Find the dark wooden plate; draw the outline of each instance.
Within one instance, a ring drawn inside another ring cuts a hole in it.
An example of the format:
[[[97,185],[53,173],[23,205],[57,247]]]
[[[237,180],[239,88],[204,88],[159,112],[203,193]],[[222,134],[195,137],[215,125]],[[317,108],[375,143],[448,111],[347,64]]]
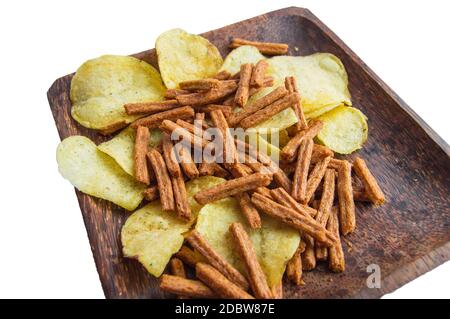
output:
[[[363,204],[357,203],[357,230],[347,237],[353,247],[344,245],[347,267],[343,274],[331,274],[323,264],[314,271],[304,274],[305,286],[297,287],[285,282],[284,291],[285,298],[376,298],[394,290],[449,259],[450,255],[450,206],[449,202],[450,174],[449,146],[421,119],[330,30],[307,9],[291,7],[269,13],[202,34],[216,45],[224,56],[229,52],[228,45],[233,36],[257,40],[289,43],[291,55],[306,55],[316,52],[330,52],[339,57],[346,67],[349,77],[349,85],[354,105],[365,113],[369,120],[369,140],[358,154],[365,158],[387,194],[388,204],[378,208]],[[107,298],[159,298],[170,297],[158,289],[158,280],[149,275],[139,263],[122,257],[119,235],[121,227],[128,215],[124,210],[108,202],[88,196],[76,191],[103,289]],[[109,139],[76,123],[70,116],[71,103],[69,97],[72,74],[56,80],[49,90],[48,97],[61,140],[74,134],[87,136],[97,143]],[[381,288],[369,288],[366,283],[368,277],[367,266],[377,264],[381,271]],[[155,50],[148,50],[135,56],[157,66]]]

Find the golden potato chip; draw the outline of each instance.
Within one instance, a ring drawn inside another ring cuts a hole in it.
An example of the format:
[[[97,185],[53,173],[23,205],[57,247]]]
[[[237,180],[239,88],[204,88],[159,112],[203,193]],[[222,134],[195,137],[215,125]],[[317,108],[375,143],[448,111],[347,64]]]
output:
[[[163,212],[159,200],[150,203],[133,213],[126,221],[121,231],[121,238],[123,249],[123,253],[125,257],[136,258],[147,270],[151,274],[157,277],[161,275],[170,259],[172,255],[180,249],[184,240],[183,233],[189,230],[192,222],[186,222],[180,219],[174,214]]]
[[[305,114],[311,113],[325,106],[342,104],[351,105],[350,94],[347,87],[348,83],[348,77],[344,66],[340,60],[334,55],[327,53],[316,53],[311,55],[298,57],[292,56],[277,56],[268,60],[269,67],[267,73],[274,77],[275,84],[283,84],[286,76],[293,76],[296,78],[300,93],[302,97],[302,105]]]
[[[203,176],[196,179],[190,181],[186,183],[186,188],[188,200],[193,216],[196,216],[199,211],[203,206],[198,203],[194,198],[194,195],[201,190],[210,188],[225,181],[225,179],[213,176]]]
[[[136,131],[132,127],[127,127],[114,137],[108,141],[102,143],[98,145],[98,149],[112,157],[119,165],[122,169],[130,175],[134,177],[134,147]],[[162,131],[159,129],[150,129],[150,136],[149,147],[156,147],[162,139]]]
[[[340,104],[334,104],[326,105],[309,113],[307,113],[306,112],[305,117],[308,121],[310,119],[314,119],[325,113],[330,111],[335,108],[344,104],[338,103]]]
[[[318,117],[325,124],[317,136],[318,142],[328,147],[334,151],[341,154],[348,154],[358,149],[360,149],[367,138],[368,133],[367,118],[361,111],[352,107],[340,106]]]
[[[200,36],[188,33],[180,29],[172,29],[160,35],[156,41],[155,47],[157,52],[159,68],[164,82],[168,89],[172,89],[177,88],[179,83],[184,81],[201,79],[211,77],[217,73],[223,62],[223,60],[217,48],[205,38]]]
[[[139,205],[143,198],[143,192],[146,186],[138,182],[133,178],[122,170],[118,164],[110,157],[97,149],[97,146],[89,138],[82,136],[72,136],[65,139],[58,145],[57,152],[57,160],[59,171],[63,177],[70,181],[72,185],[82,192],[93,196],[108,200],[128,210],[133,210]]]
[[[291,107],[290,107],[282,111],[277,114],[270,119],[263,122],[253,127],[248,129],[247,131],[252,132],[256,132],[262,134],[266,134],[270,131],[274,132],[278,131],[283,130],[295,124],[298,120],[294,111]],[[257,93],[252,96],[249,100],[247,104],[248,105],[252,103],[258,99],[268,94],[275,89],[278,85],[277,86],[269,87],[263,89]]]
[[[300,237],[297,231],[265,215],[261,215],[262,221],[262,227],[258,230],[252,230],[247,226],[246,221],[241,212],[238,204],[234,198],[226,198],[206,205],[200,210],[195,228],[199,233],[203,235],[208,242],[217,252],[240,271],[245,274],[245,268],[235,248],[233,239],[229,231],[229,226],[234,222],[239,222],[243,224],[253,243],[260,263],[267,278],[270,288],[281,281],[288,260],[293,256],[300,242]]]
[[[158,71],[147,63],[132,57],[106,55],[86,62],[78,69],[71,83],[70,97],[72,102],[72,117],[83,126],[94,129],[106,130],[121,123],[129,123],[135,120],[137,116],[126,115],[123,105],[131,102],[158,101],[163,99],[165,89]]]
[[[255,46],[244,45],[235,49],[228,54],[224,61],[220,71],[224,70],[229,72],[232,75],[240,71],[241,64],[251,63],[255,64],[259,61],[265,58]]]
[[[209,188],[226,180],[212,176],[204,176],[186,183],[186,188],[189,204],[194,217],[191,221],[187,222],[180,219],[174,214],[163,212],[159,200],[155,200],[135,212],[128,218],[121,231],[121,235],[124,257],[137,258],[152,275],[159,277],[164,270],[172,255],[180,249],[184,241],[183,233],[189,230],[202,206],[194,200],[194,195],[199,191],[203,189]]]

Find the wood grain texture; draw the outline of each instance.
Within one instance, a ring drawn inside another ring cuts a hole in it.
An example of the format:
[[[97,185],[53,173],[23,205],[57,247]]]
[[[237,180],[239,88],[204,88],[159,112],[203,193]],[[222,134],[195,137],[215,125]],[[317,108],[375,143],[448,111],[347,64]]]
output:
[[[386,193],[388,203],[378,208],[362,203],[357,203],[357,230],[347,238],[352,244],[351,248],[343,243],[346,260],[346,271],[341,274],[334,274],[328,271],[325,264],[319,266],[315,271],[304,273],[305,286],[298,287],[284,282],[284,298],[378,298],[450,259],[450,205],[449,201],[450,177],[449,146],[434,132],[377,76],[330,30],[307,9],[293,7],[272,12],[203,34],[218,47],[224,56],[229,52],[228,45],[233,36],[254,40],[289,43],[289,55],[306,55],[316,52],[329,52],[338,56],[346,67],[349,77],[349,86],[354,106],[362,110],[369,118],[369,139],[358,155],[364,158]],[[76,191],[103,289],[107,298],[157,298],[172,297],[158,290],[158,280],[150,276],[138,262],[123,258],[121,253],[120,230],[129,213],[111,203],[85,195]],[[110,139],[90,130],[82,127],[71,118],[69,92],[72,75],[68,75],[55,81],[48,92],[48,98],[61,139],[75,134],[87,136],[97,143]],[[381,289],[368,289],[366,283],[367,275],[366,266],[377,263],[381,269]],[[134,55],[157,67],[155,51],[150,50]]]

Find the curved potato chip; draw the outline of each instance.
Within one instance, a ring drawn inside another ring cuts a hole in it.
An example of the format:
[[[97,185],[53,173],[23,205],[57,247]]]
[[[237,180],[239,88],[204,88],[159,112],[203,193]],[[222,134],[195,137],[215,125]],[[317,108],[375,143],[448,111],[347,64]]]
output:
[[[186,188],[189,206],[190,206],[193,216],[196,216],[197,214],[203,206],[194,199],[194,195],[203,189],[207,189],[212,187],[225,181],[225,179],[213,176],[203,176],[196,179],[190,181],[186,183]]]
[[[298,57],[290,56],[277,56],[267,60],[269,65],[267,73],[274,77],[275,84],[283,84],[286,76],[295,76],[302,99],[303,110],[305,114],[315,111],[327,105],[337,105],[342,104],[351,105],[350,94],[347,87],[348,83],[348,77],[344,66],[340,60],[335,56],[329,53],[316,53],[311,55]]]
[[[157,277],[161,275],[170,259],[172,255],[180,249],[184,240],[183,233],[190,229],[192,222],[186,222],[178,218],[173,214],[163,212],[159,201],[153,201],[129,216],[121,230],[121,239],[123,247],[123,253],[125,257],[136,258],[147,270],[151,274]]]
[[[161,205],[159,200],[155,200],[133,213],[127,220],[121,230],[121,237],[124,256],[131,258],[137,258],[150,274],[159,277],[164,270],[172,255],[180,249],[184,240],[183,233],[189,230],[191,226],[194,222],[195,218],[188,222],[183,221],[172,214],[162,211]],[[186,189],[189,203],[193,216],[197,216],[202,206],[194,200],[194,195],[199,191],[221,183],[225,181],[224,179],[212,176],[204,176],[186,183]]]
[[[217,73],[223,62],[223,60],[217,48],[205,38],[200,36],[188,33],[181,29],[172,29],[162,34],[157,38],[155,46],[157,52],[159,68],[164,82],[168,89],[173,89],[177,88],[179,83],[184,81],[201,79],[211,77]]]
[[[114,137],[108,141],[102,143],[98,145],[98,149],[103,152],[107,154],[114,159],[125,172],[134,177],[134,149],[136,130],[130,127],[127,127]],[[162,131],[159,129],[150,129],[150,136],[149,147],[156,147],[162,139]]]
[[[240,71],[241,64],[251,63],[255,64],[262,59],[266,59],[255,46],[244,45],[233,50],[227,55],[220,70],[221,71],[225,70],[226,71],[233,75]]]
[[[124,56],[106,55],[86,62],[78,69],[71,83],[70,97],[72,102],[72,117],[83,126],[94,129],[105,130],[115,127],[120,128],[121,123],[125,125],[135,120],[139,116],[131,116],[126,114],[123,105],[132,102],[155,101],[163,100],[165,89],[158,71],[147,63],[132,57]]]
[[[317,136],[317,140],[322,144],[328,147],[334,151],[341,154],[349,154],[358,149],[360,149],[367,138],[368,133],[367,118],[361,111],[353,107],[339,106],[317,118],[325,124]]]
[[[334,104],[326,105],[309,113],[307,113],[306,112],[305,117],[308,121],[310,119],[314,119],[325,113],[330,111],[335,108],[344,104],[338,103],[340,104]]]
[[[297,231],[265,215],[261,215],[262,221],[262,227],[258,230],[253,230],[248,227],[237,202],[234,198],[226,198],[206,205],[199,211],[197,222],[195,229],[204,236],[207,241],[216,251],[241,272],[245,274],[245,267],[234,246],[233,240],[229,231],[229,226],[234,222],[239,222],[243,224],[253,243],[258,259],[267,278],[270,287],[278,284],[282,277],[288,260],[293,256],[300,242],[300,237]]]
[[[139,205],[143,198],[143,192],[146,186],[136,181],[130,176],[122,170],[112,158],[98,150],[96,145],[89,138],[82,136],[72,136],[65,139],[58,145],[57,152],[57,160],[59,171],[63,177],[70,181],[72,185],[84,193],[110,201],[128,210],[133,210]]]

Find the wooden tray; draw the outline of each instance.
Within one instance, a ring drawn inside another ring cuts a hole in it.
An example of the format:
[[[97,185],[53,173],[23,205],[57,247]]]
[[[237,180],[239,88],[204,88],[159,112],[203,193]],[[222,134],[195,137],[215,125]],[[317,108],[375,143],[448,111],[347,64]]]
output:
[[[307,9],[291,7],[272,12],[202,34],[218,47],[224,57],[229,51],[227,46],[233,36],[257,40],[289,43],[291,55],[306,55],[316,52],[329,52],[338,56],[346,67],[349,77],[349,86],[354,106],[362,110],[369,118],[369,140],[358,154],[365,158],[387,194],[388,203],[379,208],[357,203],[357,230],[347,238],[352,244],[351,248],[345,245],[346,271],[341,274],[331,274],[323,264],[317,270],[304,274],[305,286],[297,287],[285,282],[284,291],[285,298],[376,298],[394,290],[449,259],[450,255],[450,210],[449,199],[450,173],[449,146],[434,132],[330,30]],[[103,289],[107,298],[159,298],[170,297],[158,289],[158,280],[149,275],[139,263],[122,257],[119,235],[121,227],[128,215],[124,210],[108,202],[88,196],[76,191]],[[72,74],[56,80],[48,92],[48,99],[61,140],[75,134],[87,136],[97,143],[108,139],[77,124],[70,115],[71,104],[69,94]],[[366,281],[368,276],[367,265],[378,264],[381,270],[381,288],[367,288]],[[157,67],[157,62],[154,49],[134,55]],[[293,47],[299,47],[299,52],[294,51]]]

